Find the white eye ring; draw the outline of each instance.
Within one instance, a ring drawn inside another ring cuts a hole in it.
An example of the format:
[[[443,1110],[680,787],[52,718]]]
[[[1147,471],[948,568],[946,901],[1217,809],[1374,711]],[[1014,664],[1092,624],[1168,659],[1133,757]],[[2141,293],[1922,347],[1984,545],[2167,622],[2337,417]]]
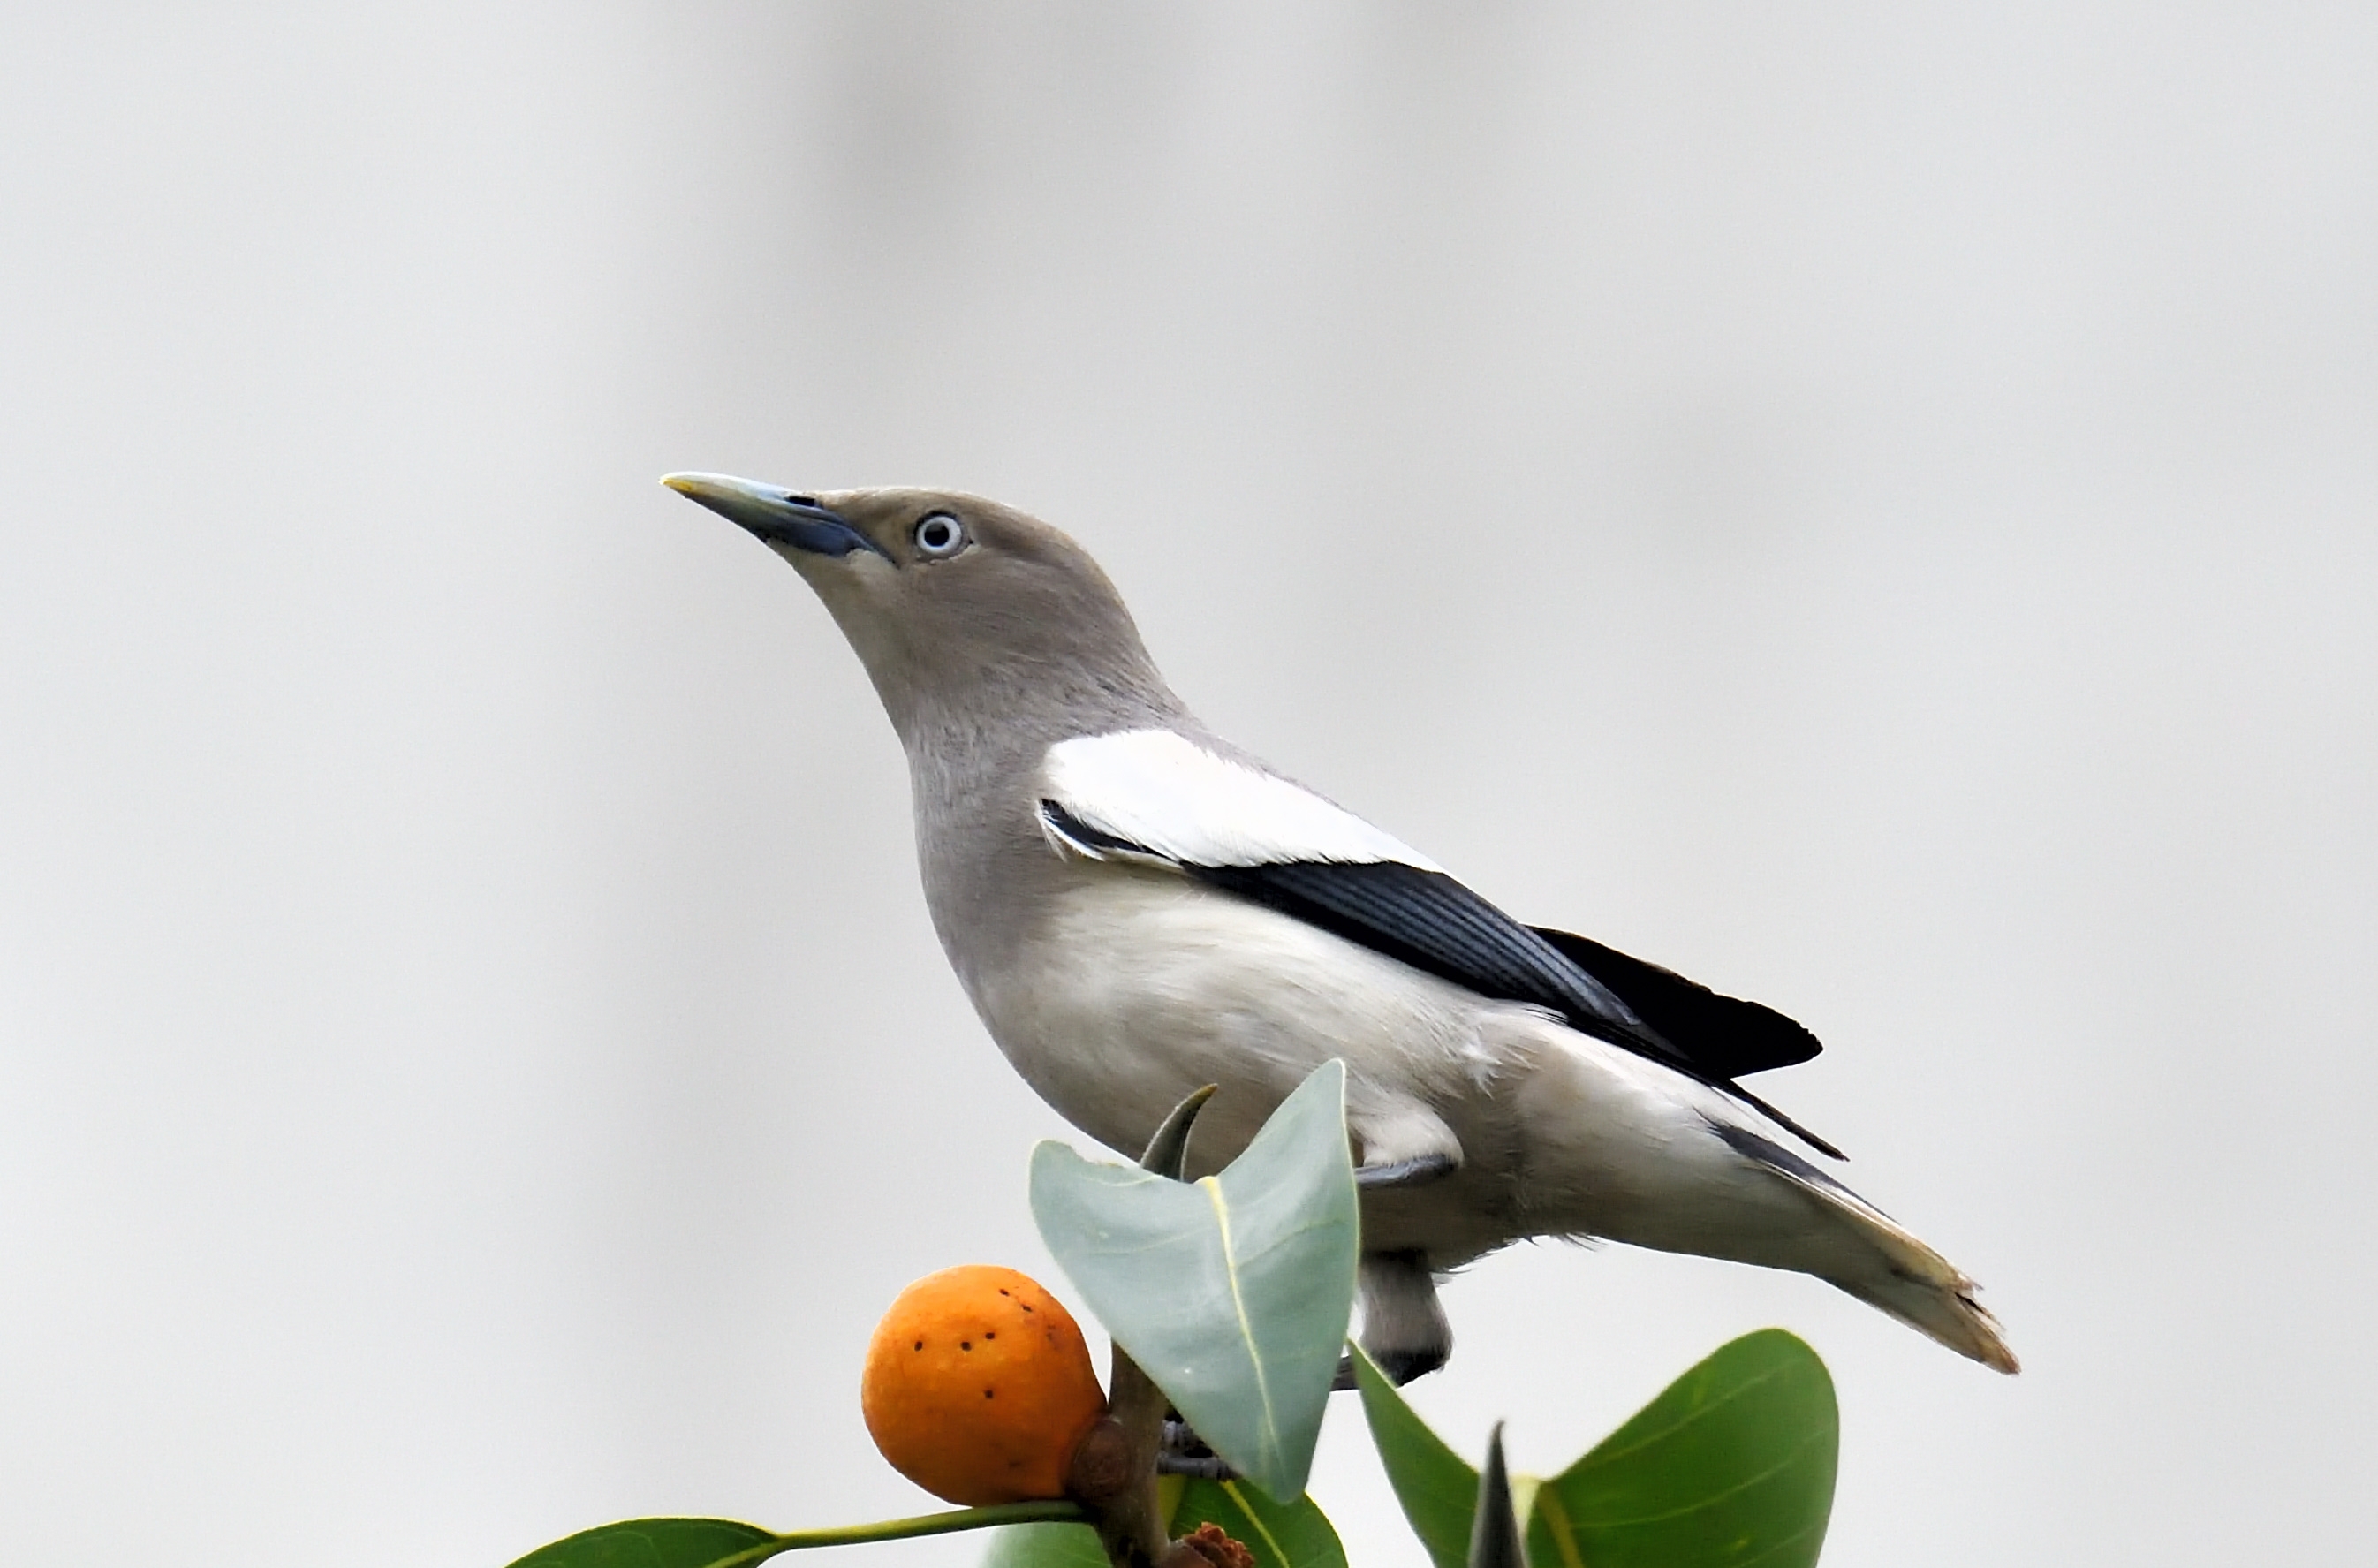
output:
[[[942,559],[956,555],[967,544],[967,536],[960,521],[947,512],[933,512],[919,520],[914,526],[912,536],[918,554],[928,558]]]

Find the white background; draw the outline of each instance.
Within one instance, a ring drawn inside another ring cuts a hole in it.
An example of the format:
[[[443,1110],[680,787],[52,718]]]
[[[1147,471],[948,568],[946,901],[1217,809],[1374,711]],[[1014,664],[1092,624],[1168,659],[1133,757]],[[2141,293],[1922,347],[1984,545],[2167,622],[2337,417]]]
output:
[[[1448,1288],[1461,1347],[1418,1401],[1471,1453],[1504,1415],[1519,1466],[1554,1470],[1722,1339],[1783,1323],[1827,1355],[1846,1414],[1832,1565],[2344,1562],[2368,1550],[2378,778],[2378,16],[2366,6],[1694,6],[1049,4],[8,8],[0,30],[0,1519],[12,1562],[488,1567],[583,1525],[660,1511],[823,1526],[930,1506],[871,1451],[854,1397],[864,1335],[909,1277],[970,1259],[1051,1273],[1023,1209],[1025,1152],[1062,1128],[1004,1069],[944,970],[916,892],[901,758],[854,661],[793,572],[655,477],[703,467],[811,487],[941,482],[1021,503],[1079,535],[1119,579],[1173,681],[1214,724],[1425,849],[1524,917],[1591,932],[1808,1020],[1829,1053],[1757,1087],[1853,1151],[1855,1182],[1984,1280],[2029,1371],[1999,1380],[1807,1279],[1606,1249],[1519,1248]],[[1316,1488],[1365,1568],[1419,1564],[1348,1407],[1334,1415]],[[965,1538],[874,1550],[880,1568],[971,1562]]]

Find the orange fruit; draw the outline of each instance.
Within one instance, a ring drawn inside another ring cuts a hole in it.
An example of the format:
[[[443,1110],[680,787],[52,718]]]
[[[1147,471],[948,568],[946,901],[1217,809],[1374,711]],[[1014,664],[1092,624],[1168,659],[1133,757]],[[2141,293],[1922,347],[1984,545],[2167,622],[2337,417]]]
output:
[[[1080,1330],[1063,1306],[1027,1275],[994,1265],[962,1265],[931,1275],[907,1287],[877,1326],[868,1349],[860,1387],[866,1427],[887,1461],[917,1484],[948,1502],[972,1505],[1061,1497],[1074,1447],[1104,1410],[1105,1401]]]

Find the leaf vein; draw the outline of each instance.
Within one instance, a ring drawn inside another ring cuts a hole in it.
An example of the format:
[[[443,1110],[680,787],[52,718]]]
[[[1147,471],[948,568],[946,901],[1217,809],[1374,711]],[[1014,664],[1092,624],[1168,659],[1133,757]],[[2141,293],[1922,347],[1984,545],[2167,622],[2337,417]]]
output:
[[[1822,1535],[1827,1522],[1821,1517],[1778,1540],[1754,1556],[1734,1565],[1733,1568],[1751,1568],[1759,1562],[1771,1560],[1783,1551],[1813,1535]]]
[[[1265,1362],[1243,1295],[1240,1264],[1232,1247],[1229,1207],[1217,1179],[1207,1176],[1197,1183],[1207,1191],[1221,1235],[1223,1262],[1233,1307],[1254,1371],[1262,1415],[1264,1447],[1268,1454],[1278,1454],[1281,1443]]]
[[[1680,1507],[1662,1512],[1622,1518],[1595,1520],[1595,1528],[1617,1528],[1682,1518],[1709,1509],[1792,1467],[1806,1449],[1818,1440],[1813,1432],[1771,1466],[1744,1477],[1732,1485],[1703,1496]]]
[[[1796,1369],[1777,1366],[1738,1383],[1712,1402],[1693,1408],[1671,1425],[1650,1433],[1621,1448],[1599,1449],[1581,1459],[1570,1473],[1578,1473],[1639,1452],[1666,1439],[1710,1416],[1768,1382]]]

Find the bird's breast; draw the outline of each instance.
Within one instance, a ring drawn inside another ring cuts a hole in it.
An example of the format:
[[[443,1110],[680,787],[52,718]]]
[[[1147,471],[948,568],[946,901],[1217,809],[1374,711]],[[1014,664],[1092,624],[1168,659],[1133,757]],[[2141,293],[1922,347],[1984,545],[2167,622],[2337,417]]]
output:
[[[1416,1104],[1457,1114],[1482,1101],[1495,1066],[1480,1022],[1496,1005],[1306,924],[1162,870],[1108,863],[1079,863],[1041,898],[1029,929],[1015,934],[1008,961],[962,976],[994,1038],[1025,1079],[1065,1118],[1111,1146],[1133,1152],[1180,1098],[1207,1082],[1221,1087],[1200,1124],[1199,1163],[1217,1165],[1242,1147],[1271,1108],[1315,1067],[1335,1056],[1350,1065],[1349,1123]]]

